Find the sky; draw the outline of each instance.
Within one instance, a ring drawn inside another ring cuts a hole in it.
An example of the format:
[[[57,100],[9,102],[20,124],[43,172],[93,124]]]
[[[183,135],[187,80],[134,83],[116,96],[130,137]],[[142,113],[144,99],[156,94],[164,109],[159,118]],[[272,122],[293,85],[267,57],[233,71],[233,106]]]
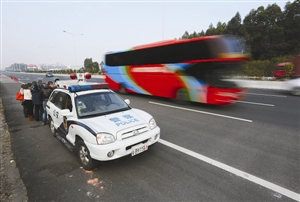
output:
[[[185,32],[189,33],[206,31],[211,23],[215,28],[218,22],[227,23],[239,12],[242,20],[252,9],[256,9],[260,6],[266,7],[275,3],[283,10],[288,0],[233,0],[229,1],[221,0],[196,0],[176,1],[166,0],[162,1],[154,0],[134,0],[130,1],[124,0],[114,1],[88,0],[84,1],[56,0],[51,1],[35,0],[28,1],[24,0],[1,0],[1,68],[3,69],[15,63],[36,64],[61,64],[75,68],[82,67],[86,58],[92,58],[93,62],[103,62],[105,53],[112,51],[126,50],[135,46],[182,37]]]

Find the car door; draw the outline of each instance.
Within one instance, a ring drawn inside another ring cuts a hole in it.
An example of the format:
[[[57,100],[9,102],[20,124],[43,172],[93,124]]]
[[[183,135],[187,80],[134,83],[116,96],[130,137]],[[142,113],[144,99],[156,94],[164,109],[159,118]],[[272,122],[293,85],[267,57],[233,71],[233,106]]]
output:
[[[68,94],[67,93],[63,101],[63,105],[61,110],[68,109],[72,114],[73,110],[73,106],[71,96]],[[68,117],[66,116],[62,116],[62,125],[60,125],[60,131],[59,131],[61,136],[65,138],[67,136],[68,132],[68,127],[67,123]]]
[[[69,95],[63,92],[58,92],[58,93],[55,97],[55,98],[52,103],[54,104],[50,107],[52,108],[51,112],[52,112],[51,116],[54,123],[54,126],[58,131],[61,134],[63,127],[64,120],[62,115],[61,114],[61,110],[65,109],[66,103],[66,99]]]

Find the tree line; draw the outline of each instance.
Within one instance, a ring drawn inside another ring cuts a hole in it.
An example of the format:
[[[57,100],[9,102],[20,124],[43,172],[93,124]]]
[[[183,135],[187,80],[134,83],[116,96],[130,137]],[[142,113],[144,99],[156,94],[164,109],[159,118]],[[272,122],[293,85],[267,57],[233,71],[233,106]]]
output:
[[[218,22],[215,28],[212,23],[211,23],[206,31],[189,33],[186,31],[181,38],[184,39],[213,35],[218,35],[227,34],[243,38],[245,41],[248,51],[251,55],[252,61],[248,63],[244,66],[244,74],[260,76],[271,76],[277,63],[282,62],[289,62],[293,61],[294,56],[300,54],[300,0],[296,0],[293,2],[287,2],[283,11],[277,4],[268,5],[265,9],[262,5],[256,9],[252,9],[245,17],[242,21],[241,16],[238,11],[235,16],[231,20],[226,23]]]
[[[186,31],[181,38],[184,39],[188,39],[205,36],[226,34],[236,36],[244,39],[249,53],[251,54],[251,61],[245,64],[241,73],[250,76],[272,76],[276,66],[276,64],[283,62],[289,62],[293,61],[294,56],[300,54],[300,0],[296,0],[293,2],[287,2],[283,11],[277,4],[268,5],[265,9],[262,5],[256,9],[252,9],[242,21],[239,11],[230,21],[226,23],[218,22],[215,28],[212,23],[211,23],[206,31],[189,33]],[[102,72],[98,62],[93,62],[91,57],[84,60],[84,66],[78,72],[86,72],[95,73]],[[287,74],[292,67],[287,67]]]

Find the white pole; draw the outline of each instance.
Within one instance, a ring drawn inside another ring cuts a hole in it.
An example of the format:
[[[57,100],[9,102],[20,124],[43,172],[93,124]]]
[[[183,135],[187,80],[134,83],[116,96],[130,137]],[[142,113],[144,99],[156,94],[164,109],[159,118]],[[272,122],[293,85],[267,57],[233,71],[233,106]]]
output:
[[[164,4],[162,1],[162,40],[164,40]]]
[[[63,32],[70,34],[73,36],[74,48],[75,63],[77,69],[77,62],[76,51],[76,47],[75,36],[80,35],[84,35],[82,34],[74,34],[67,31],[63,30]]]

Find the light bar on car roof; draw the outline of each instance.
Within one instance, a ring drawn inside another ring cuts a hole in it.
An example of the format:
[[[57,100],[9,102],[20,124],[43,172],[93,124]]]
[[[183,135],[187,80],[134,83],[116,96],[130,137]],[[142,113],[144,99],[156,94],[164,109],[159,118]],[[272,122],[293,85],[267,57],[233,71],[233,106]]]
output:
[[[89,84],[73,85],[69,86],[68,89],[71,92],[76,92],[88,90],[101,89],[107,89],[109,88],[109,84],[107,83],[98,83],[96,84]]]

